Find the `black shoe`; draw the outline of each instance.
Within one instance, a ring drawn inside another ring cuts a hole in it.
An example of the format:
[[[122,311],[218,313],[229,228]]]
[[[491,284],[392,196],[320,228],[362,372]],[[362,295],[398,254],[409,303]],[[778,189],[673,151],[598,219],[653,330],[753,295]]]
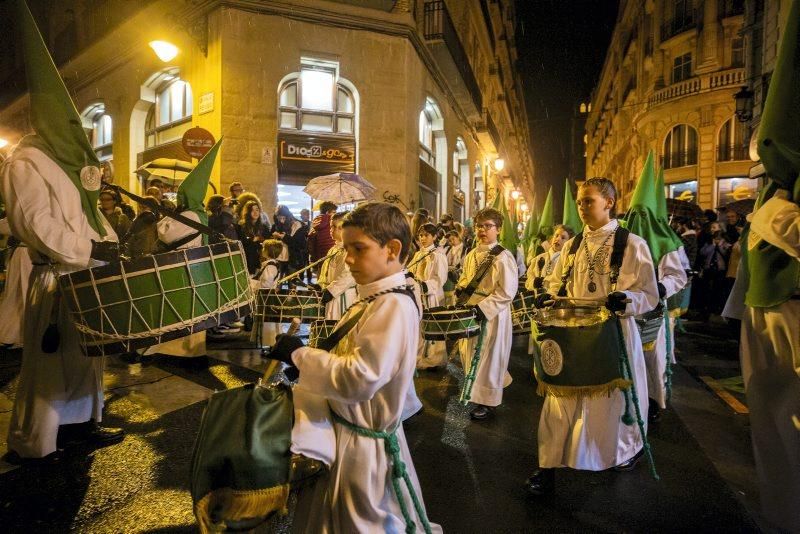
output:
[[[293,489],[301,488],[307,485],[314,479],[322,474],[327,467],[323,462],[298,454],[293,454],[291,460],[290,480],[289,481]]]
[[[651,423],[658,423],[661,419],[661,410],[659,405],[655,401],[651,399],[649,404],[648,415],[648,421]]]
[[[644,453],[644,447],[641,450],[628,460],[618,465],[613,468],[614,471],[623,472],[630,471],[634,469],[642,457]]]
[[[479,404],[475,404],[473,408],[469,412],[471,419],[476,420],[484,420],[489,418],[493,413],[493,411],[491,407]]]
[[[121,442],[125,436],[124,430],[116,428],[101,427],[95,420],[91,420],[85,423],[70,425],[65,425],[60,428],[57,440],[58,447],[66,448],[79,445],[87,445],[98,448],[115,444]]]
[[[57,465],[63,458],[62,450],[57,450],[43,457],[35,458],[24,458],[14,451],[9,451],[1,458],[6,462],[13,465],[21,466],[44,467],[44,466]]]
[[[551,468],[539,468],[526,480],[524,486],[527,493],[534,496],[542,496],[554,493],[555,485],[555,469]]]
[[[103,447],[118,443],[124,440],[125,432],[122,428],[102,427],[93,420],[91,420],[88,433],[87,434],[87,441],[93,445],[99,447]]]

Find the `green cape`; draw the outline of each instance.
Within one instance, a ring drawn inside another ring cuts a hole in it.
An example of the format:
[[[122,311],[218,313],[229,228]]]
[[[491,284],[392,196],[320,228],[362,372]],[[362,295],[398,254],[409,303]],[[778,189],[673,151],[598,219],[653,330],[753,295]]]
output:
[[[208,216],[205,210],[203,202],[207,191],[211,173],[222,141],[222,137],[197,164],[180,185],[177,192],[177,204],[180,211],[191,211],[197,214],[202,224],[208,224]],[[204,234],[204,243],[207,238]]]
[[[658,212],[655,174],[653,161],[654,157],[651,150],[648,155],[643,169],[632,196],[629,209],[626,216],[626,228],[646,241],[650,250],[654,266],[658,266],[661,259],[670,252],[678,250],[682,242],[665,221],[656,216]]]
[[[782,38],[774,71],[769,85],[767,97],[759,128],[758,143],[758,152],[770,181],[759,195],[757,206],[761,205],[774,195],[778,188],[788,189],[792,194],[791,200],[798,203],[797,179],[800,168],[800,30],[800,2],[795,0],[792,4]],[[748,251],[746,241],[742,246],[750,276],[745,302],[750,307],[772,307],[787,301],[798,288],[800,281],[800,263],[778,248],[762,240],[754,249]]]
[[[16,0],[16,17],[22,41],[28,90],[30,94],[30,121],[35,134],[24,137],[18,146],[37,148],[55,162],[65,173],[79,191],[83,210],[91,227],[101,236],[106,236],[103,218],[97,207],[100,187],[99,161],[89,142],[80,117],[38,30],[35,22],[24,0]],[[98,170],[87,169],[81,179],[82,170],[87,167],[93,167]]]

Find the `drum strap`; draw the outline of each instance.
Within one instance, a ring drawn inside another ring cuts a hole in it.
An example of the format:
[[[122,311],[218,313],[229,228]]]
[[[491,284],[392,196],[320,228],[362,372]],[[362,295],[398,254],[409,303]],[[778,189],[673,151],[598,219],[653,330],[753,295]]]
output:
[[[257,280],[259,280],[261,276],[264,272],[268,266],[270,266],[279,267],[278,262],[275,260],[267,260],[258,272],[254,275],[253,275],[252,279]]]
[[[357,312],[345,322],[338,325],[328,338],[318,341],[317,348],[330,352],[359,321],[363,315],[367,308],[366,304],[362,309]],[[406,286],[389,289],[385,292],[381,292],[368,298],[361,302],[367,304],[383,294],[392,293],[397,293],[409,296],[416,306],[416,300],[412,291]]]
[[[479,264],[473,277],[461,293],[457,300],[457,305],[465,304],[474,293],[482,280],[488,273],[494,262],[497,256],[499,256],[504,249],[499,243],[490,249],[485,259]]]
[[[610,272],[611,292],[615,291],[624,255],[625,250],[630,233],[626,228],[618,227],[615,232],[610,261]],[[566,286],[573,272],[575,257],[579,249],[583,239],[583,233],[581,232],[574,238],[568,254],[567,264],[562,275],[561,286],[557,294],[558,296],[563,297],[567,296]]]
[[[158,249],[158,253],[162,253],[169,252],[176,250],[185,245],[189,243],[202,234],[198,231],[190,234],[173,242],[168,244],[163,242],[164,241],[159,240],[157,244]]]

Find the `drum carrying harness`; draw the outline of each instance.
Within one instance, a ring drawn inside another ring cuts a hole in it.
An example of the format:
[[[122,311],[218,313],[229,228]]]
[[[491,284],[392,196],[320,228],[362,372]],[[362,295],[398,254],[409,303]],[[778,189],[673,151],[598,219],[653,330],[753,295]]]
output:
[[[379,431],[359,426],[347,420],[336,412],[331,410],[333,420],[348,429],[361,436],[383,441],[385,450],[391,461],[390,473],[391,483],[399,505],[406,527],[406,533],[416,533],[416,526],[402,494],[400,480],[404,480],[416,513],[422,524],[423,529],[427,534],[431,534],[431,528],[424,509],[417,495],[405,465],[401,457],[401,450],[397,436],[397,429],[401,423],[391,431]],[[358,322],[365,312],[369,304],[380,296],[389,293],[397,293],[407,295],[416,306],[416,299],[410,286],[397,286],[375,294],[353,304],[367,304],[346,321],[337,326],[330,336],[318,342],[317,348],[330,352]]]
[[[490,250],[482,262],[477,266],[475,274],[466,287],[459,292],[457,290],[457,305],[464,305],[475,292],[479,284],[489,271],[497,256],[499,256],[504,249],[499,243]]]
[[[620,361],[624,379],[630,380],[630,387],[622,391],[625,402],[625,411],[621,418],[622,422],[627,425],[631,425],[636,422],[638,426],[642,440],[645,453],[648,459],[651,474],[656,481],[660,479],[656,471],[649,442],[645,430],[632,373],[621,323],[618,317],[614,317],[621,356]],[[615,292],[618,279],[625,251],[630,233],[626,228],[618,227],[615,231],[612,252],[610,258],[610,293]],[[575,258],[583,239],[582,231],[574,239],[570,248],[567,262],[562,275],[561,286],[558,292],[558,296],[563,297],[567,296],[566,286],[573,271]],[[636,417],[635,421],[630,411],[630,404],[633,404]]]

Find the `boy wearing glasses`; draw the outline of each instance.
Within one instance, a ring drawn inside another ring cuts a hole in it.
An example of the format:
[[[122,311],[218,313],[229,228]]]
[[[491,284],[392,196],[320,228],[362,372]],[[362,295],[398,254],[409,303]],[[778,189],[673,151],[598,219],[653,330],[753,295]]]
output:
[[[518,274],[516,261],[512,253],[500,246],[497,241],[502,224],[502,216],[496,209],[487,208],[475,214],[475,225],[477,244],[464,259],[462,273],[456,285],[457,303],[474,308],[482,330],[480,336],[459,340],[459,348],[465,375],[469,375],[479,340],[480,345],[474,372],[474,383],[464,391],[464,397],[472,401],[471,418],[477,420],[486,419],[492,415],[493,408],[501,404],[503,389],[511,383],[511,377],[507,371],[512,342],[512,330],[510,306],[518,288]]]

